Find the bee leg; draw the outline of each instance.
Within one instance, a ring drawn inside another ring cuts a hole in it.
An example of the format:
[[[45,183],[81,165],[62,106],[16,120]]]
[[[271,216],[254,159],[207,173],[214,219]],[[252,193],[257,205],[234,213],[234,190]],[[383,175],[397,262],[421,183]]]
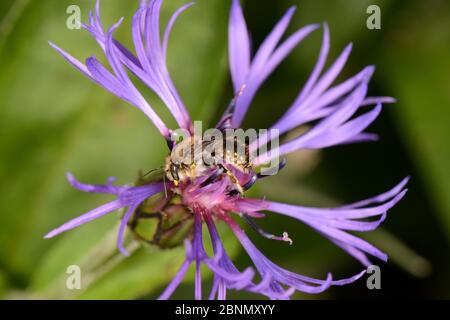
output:
[[[228,176],[231,181],[235,186],[237,190],[231,190],[233,191],[228,192],[228,195],[232,195],[239,194],[243,195],[244,191],[242,187],[239,182],[239,181],[233,173],[232,171],[231,171],[221,164],[218,164],[218,166],[224,170],[224,171]],[[235,193],[235,191],[239,192],[237,193]]]
[[[217,170],[210,175],[205,181],[200,184],[200,187],[204,187],[213,182],[221,175],[225,172],[223,171],[225,171],[223,166],[220,166]]]
[[[280,236],[276,236],[265,231],[255,223],[253,219],[249,216],[245,214],[241,215],[245,222],[256,232],[260,235],[267,239],[271,240],[275,240],[287,242],[291,245],[293,242],[289,237],[287,233],[288,232],[283,232],[283,234],[280,238]]]
[[[285,158],[283,158],[278,165],[278,167],[277,172],[281,171],[286,165],[287,161],[287,159]],[[257,176],[258,179],[263,178],[268,176],[270,175],[264,175],[260,173],[258,173]]]
[[[258,176],[257,175],[253,175],[249,181],[245,183],[242,187],[244,191],[245,191],[251,188],[256,182],[258,178]]]
[[[243,195],[244,193],[244,189],[243,189],[235,175],[234,175],[232,171],[231,171],[221,164],[218,164],[218,166],[222,169],[224,173],[226,173],[229,178],[234,185],[236,189],[232,190],[227,193],[229,196],[238,195],[238,194]]]
[[[253,175],[249,181],[242,186],[241,187],[242,191],[245,191],[251,188],[256,182],[258,178],[257,175]],[[230,191],[227,194],[230,196],[234,196],[244,193],[239,191],[241,190],[235,189]]]

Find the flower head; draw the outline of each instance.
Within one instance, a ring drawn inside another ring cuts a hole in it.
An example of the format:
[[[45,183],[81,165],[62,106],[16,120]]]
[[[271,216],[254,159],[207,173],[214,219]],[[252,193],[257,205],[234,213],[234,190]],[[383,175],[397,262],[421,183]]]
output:
[[[228,289],[241,290],[262,294],[272,299],[286,299],[296,291],[319,293],[334,285],[348,284],[360,278],[365,271],[346,279],[336,280],[329,274],[322,280],[311,278],[286,270],[272,262],[254,245],[236,220],[241,218],[258,234],[266,238],[293,243],[286,231],[277,236],[259,228],[256,220],[264,218],[266,211],[291,217],[313,228],[366,266],[371,265],[368,255],[386,261],[388,256],[369,243],[354,235],[349,231],[363,232],[376,229],[384,220],[388,211],[404,196],[407,178],[389,191],[372,198],[336,208],[314,208],[245,197],[246,191],[264,175],[261,166],[299,149],[319,149],[336,145],[375,140],[378,136],[364,131],[377,117],[381,111],[381,104],[394,102],[390,97],[367,97],[368,84],[374,71],[374,66],[367,67],[343,82],[334,84],[349,56],[352,45],[348,45],[328,69],[324,71],[329,49],[329,32],[327,24],[323,24],[323,41],[317,62],[310,76],[287,111],[271,128],[275,134],[261,133],[252,141],[241,140],[226,135],[227,131],[239,128],[258,89],[284,59],[299,43],[320,26],[310,25],[301,28],[282,41],[295,9],[290,8],[262,43],[254,55],[250,54],[250,38],[239,1],[233,0],[229,23],[229,59],[232,82],[236,95],[218,123],[215,139],[207,139],[197,136],[188,112],[171,79],[166,64],[167,45],[171,30],[179,14],[192,4],[185,5],[174,13],[167,26],[161,40],[159,16],[162,0],[142,1],[132,20],[132,33],[135,55],[114,39],[113,34],[122,20],[106,29],[101,24],[99,2],[85,27],[103,49],[112,73],[93,56],[82,63],[55,45],[51,44],[63,57],[89,78],[120,98],[140,109],[152,122],[168,142],[169,149],[164,169],[158,179],[128,186],[114,186],[112,178],[104,185],[91,185],[80,183],[69,173],[68,180],[75,188],[87,192],[115,194],[116,199],[68,222],[47,234],[49,238],[121,208],[127,208],[121,220],[117,243],[120,251],[127,254],[122,244],[124,232],[132,219],[137,217],[148,199],[163,193],[165,201],[156,211],[164,211],[166,219],[173,218],[177,208],[183,208],[183,219],[191,221],[182,237],[186,250],[186,260],[159,299],[168,299],[181,282],[191,264],[195,264],[195,299],[202,299],[201,264],[206,265],[214,274],[213,284],[208,298],[224,299]],[[163,101],[184,134],[183,139],[173,139],[174,129],[169,129],[130,80],[129,73],[141,80]],[[216,228],[216,221],[224,221],[240,242],[254,264],[241,271],[233,263],[225,251]],[[302,134],[278,146],[276,142],[279,136],[307,123],[315,123]],[[214,254],[210,255],[204,249],[202,229],[204,223],[209,232]],[[285,161],[278,161],[275,172],[285,165]],[[374,105],[375,107],[361,113],[357,111]]]

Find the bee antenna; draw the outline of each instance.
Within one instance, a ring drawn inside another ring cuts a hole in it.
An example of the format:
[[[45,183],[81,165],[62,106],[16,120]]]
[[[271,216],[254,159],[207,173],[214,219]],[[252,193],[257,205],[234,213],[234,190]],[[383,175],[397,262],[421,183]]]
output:
[[[281,159],[281,160],[278,165],[277,172],[281,171],[286,165],[287,164],[287,160],[288,159],[285,158]],[[259,179],[266,177],[271,175],[266,175],[259,173],[257,175],[258,180]]]
[[[142,178],[146,177],[148,175],[153,172],[162,168],[163,167],[159,167],[159,168],[152,169],[147,172],[143,175],[142,174]]]

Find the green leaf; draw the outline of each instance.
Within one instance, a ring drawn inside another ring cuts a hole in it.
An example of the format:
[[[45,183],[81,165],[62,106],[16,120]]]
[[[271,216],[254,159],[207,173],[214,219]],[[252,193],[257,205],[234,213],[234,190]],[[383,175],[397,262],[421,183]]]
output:
[[[2,100],[0,113],[0,241],[7,245],[0,246],[0,264],[19,286],[27,285],[33,276],[33,287],[41,289],[65,273],[67,266],[84,257],[115,223],[117,216],[112,215],[50,240],[44,240],[42,235],[60,224],[109,200],[108,196],[88,195],[71,189],[65,179],[65,171],[72,171],[82,182],[103,183],[108,176],[117,176],[120,184],[133,182],[140,168],[145,171],[162,165],[167,149],[164,141],[153,126],[141,113],[83,77],[48,46],[47,41],[51,40],[81,60],[93,54],[103,59],[102,51],[84,30],[70,30],[66,28],[66,7],[74,2],[47,0],[37,2],[29,1],[0,48],[0,93]],[[194,118],[205,116],[214,108],[225,74],[227,3],[219,0],[200,0],[179,18],[172,35],[169,50],[169,66],[175,83]],[[123,15],[126,20],[115,36],[127,44],[131,43],[130,21],[139,1],[130,6],[129,1],[111,0],[102,2],[102,19],[105,25],[110,25]],[[171,12],[186,2],[179,0],[165,3],[161,20],[167,21]],[[84,22],[88,17],[88,10],[94,7],[94,1],[78,1]],[[154,98],[149,101],[159,113],[163,108],[162,104]],[[152,272],[158,274],[157,268],[164,267],[162,262]],[[147,283],[147,290],[153,284]]]

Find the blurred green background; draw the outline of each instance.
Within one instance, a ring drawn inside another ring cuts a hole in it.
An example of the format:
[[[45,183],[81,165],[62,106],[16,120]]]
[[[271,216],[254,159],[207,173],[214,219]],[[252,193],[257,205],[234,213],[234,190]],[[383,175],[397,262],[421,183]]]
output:
[[[85,30],[68,30],[66,9],[71,3],[81,6],[82,21],[87,21],[89,9],[94,8],[94,1],[56,0],[1,0],[0,5],[0,298],[146,299],[156,297],[176,271],[183,258],[183,249],[159,252],[151,248],[136,248],[130,258],[124,259],[117,255],[114,244],[118,214],[113,214],[50,240],[41,237],[55,226],[108,200],[107,196],[84,194],[70,188],[65,179],[65,171],[71,171],[82,181],[102,184],[108,176],[117,176],[119,184],[133,181],[139,171],[160,167],[167,151],[155,128],[136,110],[87,80],[58,56],[46,43],[51,40],[81,60],[93,54],[105,61],[101,51]],[[245,13],[256,47],[289,6],[295,4],[298,8],[289,32],[307,23],[329,21],[332,42],[329,63],[350,40],[355,47],[341,78],[346,78],[370,63],[378,67],[370,88],[370,95],[389,95],[398,98],[396,105],[388,105],[370,131],[380,133],[381,141],[374,143],[343,146],[318,152],[299,152],[289,157],[287,168],[277,176],[260,182],[252,194],[304,205],[326,206],[359,200],[387,190],[406,175],[412,175],[407,196],[390,214],[382,229],[363,236],[390,254],[390,263],[382,264],[382,290],[367,290],[364,280],[350,286],[333,288],[318,297],[296,294],[294,298],[450,298],[450,292],[450,80],[450,2],[445,0],[413,1],[383,0],[300,0],[266,1],[246,0]],[[169,66],[178,89],[194,118],[212,123],[226,106],[232,95],[227,66],[227,23],[230,0],[199,0],[177,21],[169,47]],[[358,263],[311,230],[286,218],[270,216],[261,224],[273,232],[288,230],[295,243],[292,247],[251,236],[264,253],[280,265],[309,276],[322,277],[330,270],[337,277],[347,277],[362,269]],[[321,31],[316,31],[296,49],[267,82],[254,101],[245,125],[264,128],[281,115],[298,92],[315,63],[321,42]],[[131,47],[130,20],[139,1],[102,0],[102,16],[105,24],[110,25],[123,15],[126,19],[116,36]],[[66,267],[73,264],[82,266],[83,290],[65,290]],[[250,261],[225,228],[221,228],[229,253],[240,267],[246,266]],[[381,7],[381,30],[366,29],[367,7],[373,3]],[[174,298],[193,298],[192,276],[188,276]],[[163,9],[163,22],[185,1],[166,0]],[[173,124],[157,99],[141,86],[150,101],[169,123]],[[230,292],[231,298],[258,298],[252,295]]]

